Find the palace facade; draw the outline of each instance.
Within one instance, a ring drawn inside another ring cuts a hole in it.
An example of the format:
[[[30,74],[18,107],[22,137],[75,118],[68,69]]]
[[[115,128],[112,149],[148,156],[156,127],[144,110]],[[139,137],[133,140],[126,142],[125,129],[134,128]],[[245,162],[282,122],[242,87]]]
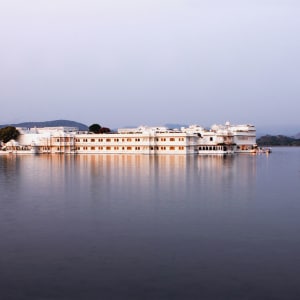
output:
[[[145,154],[149,155],[156,154],[219,154],[248,153],[256,150],[256,128],[252,125],[232,125],[228,122],[224,125],[214,125],[209,129],[205,129],[197,125],[192,125],[188,127],[183,127],[179,129],[169,129],[165,127],[153,127],[141,126],[137,128],[124,128],[112,133],[97,134],[88,132],[80,132],[75,128],[70,127],[24,128],[18,128],[20,135],[17,141],[11,141],[3,145],[1,152],[32,153],[40,154],[44,153],[79,154]]]

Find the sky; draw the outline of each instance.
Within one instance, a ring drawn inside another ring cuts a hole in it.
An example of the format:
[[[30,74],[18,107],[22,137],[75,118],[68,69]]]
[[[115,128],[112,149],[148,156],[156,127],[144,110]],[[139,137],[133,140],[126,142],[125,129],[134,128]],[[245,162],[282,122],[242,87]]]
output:
[[[81,122],[87,125],[95,123],[112,128],[140,125],[158,126],[168,123],[211,125],[216,123],[253,124],[260,128],[297,128],[300,132],[300,0],[93,0],[1,0],[0,5],[0,124],[65,119]]]

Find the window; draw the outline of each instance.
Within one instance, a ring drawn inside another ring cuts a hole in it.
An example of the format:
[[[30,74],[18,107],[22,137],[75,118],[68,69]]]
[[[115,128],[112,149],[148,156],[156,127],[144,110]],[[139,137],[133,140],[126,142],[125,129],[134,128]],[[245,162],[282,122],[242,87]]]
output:
[[[213,137],[210,137],[210,141],[213,141]]]
[[[127,150],[132,150],[132,147],[127,147]]]
[[[95,147],[91,147],[91,150],[95,150]]]
[[[175,138],[170,138],[170,141],[175,141]]]
[[[119,142],[119,140],[120,139],[116,138],[115,137],[114,142]]]
[[[108,138],[107,137],[106,142],[111,142],[111,140],[112,139]]]
[[[250,139],[246,136],[238,136],[238,139],[241,140],[247,140]]]
[[[131,140],[131,138],[127,138],[127,141],[130,142]]]
[[[91,139],[91,142],[95,142],[95,139]]]
[[[105,148],[107,149],[105,150],[111,150],[111,147],[109,146]]]
[[[173,147],[170,147],[170,150],[175,150],[175,147],[171,146]]]

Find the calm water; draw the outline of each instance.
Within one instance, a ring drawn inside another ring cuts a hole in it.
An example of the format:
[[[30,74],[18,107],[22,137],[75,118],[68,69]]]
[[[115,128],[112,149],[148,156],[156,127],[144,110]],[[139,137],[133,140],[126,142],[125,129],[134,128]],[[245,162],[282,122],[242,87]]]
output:
[[[300,148],[275,148],[271,155],[241,155],[224,157],[146,156],[99,156],[95,155],[61,156],[0,156],[0,299],[6,300],[41,299],[102,299],[300,299]]]

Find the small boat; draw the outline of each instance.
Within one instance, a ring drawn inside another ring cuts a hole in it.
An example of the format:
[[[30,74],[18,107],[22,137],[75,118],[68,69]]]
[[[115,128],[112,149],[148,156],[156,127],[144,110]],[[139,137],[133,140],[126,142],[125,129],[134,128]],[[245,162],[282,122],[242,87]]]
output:
[[[272,152],[271,148],[267,147],[260,147],[256,148],[254,153],[257,154],[270,154]]]

